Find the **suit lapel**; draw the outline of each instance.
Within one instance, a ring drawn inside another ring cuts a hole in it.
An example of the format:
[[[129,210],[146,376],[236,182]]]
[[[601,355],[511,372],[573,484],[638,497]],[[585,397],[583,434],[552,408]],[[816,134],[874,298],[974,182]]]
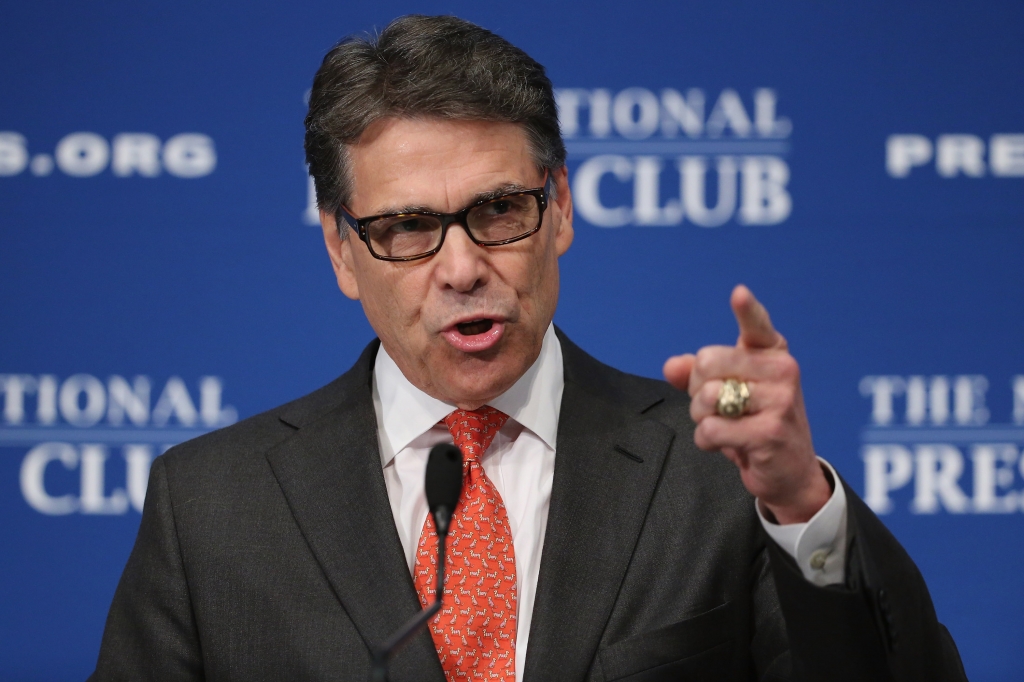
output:
[[[396,529],[383,476],[376,433],[377,426],[371,398],[370,377],[376,347],[373,343],[354,368],[341,379],[339,402],[319,415],[284,416],[282,420],[300,427],[296,434],[267,453],[267,458],[290,506],[291,512],[339,601],[368,646],[380,645],[420,608]],[[392,660],[391,680],[444,679],[432,640],[425,630]]]
[[[658,399],[648,393],[624,398],[603,382],[609,371],[562,337],[566,379],[559,419],[558,443],[551,501],[524,673],[525,680],[583,680],[590,667],[637,540],[674,434],[669,428],[639,414]],[[368,646],[380,644],[420,608],[394,523],[380,462],[370,382],[376,343],[371,345],[352,369],[310,406],[300,405],[284,413],[281,419],[299,430],[266,454],[297,523],[334,592]],[[391,662],[391,680],[445,680],[431,638],[424,631]]]
[[[638,410],[610,397],[599,387],[572,380],[581,352],[563,339],[566,379],[560,415],[555,468],[551,500],[524,673],[526,680],[582,680],[587,674],[613,606],[645,518],[674,433],[668,427],[640,416],[639,412],[657,399],[648,399]],[[587,356],[588,371],[612,372]]]

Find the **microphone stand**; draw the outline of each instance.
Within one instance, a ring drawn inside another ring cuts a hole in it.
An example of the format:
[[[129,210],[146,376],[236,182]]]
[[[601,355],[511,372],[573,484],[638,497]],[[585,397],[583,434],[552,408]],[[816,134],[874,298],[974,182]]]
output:
[[[373,651],[372,662],[371,682],[388,682],[387,667],[390,657],[405,645],[424,626],[441,610],[443,598],[446,542],[451,514],[445,506],[440,506],[433,515],[438,536],[438,557],[436,581],[436,600],[408,621],[382,645]]]

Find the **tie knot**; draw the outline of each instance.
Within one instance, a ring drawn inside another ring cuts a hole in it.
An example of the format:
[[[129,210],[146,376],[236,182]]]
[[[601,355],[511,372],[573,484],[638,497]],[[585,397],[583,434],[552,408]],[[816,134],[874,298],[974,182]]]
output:
[[[489,406],[484,406],[475,410],[455,410],[443,419],[453,438],[455,445],[460,448],[466,463],[478,462],[492,442],[494,437],[509,418],[507,415]]]

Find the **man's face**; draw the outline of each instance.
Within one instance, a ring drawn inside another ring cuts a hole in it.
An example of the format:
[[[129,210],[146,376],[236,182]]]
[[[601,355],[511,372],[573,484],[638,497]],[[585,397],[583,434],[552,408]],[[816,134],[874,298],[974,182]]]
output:
[[[341,290],[350,298],[360,300],[367,318],[390,356],[413,384],[434,397],[473,410],[509,389],[538,357],[544,334],[554,315],[559,289],[558,257],[568,249],[573,239],[571,200],[564,167],[552,175],[556,199],[549,202],[540,230],[526,239],[506,245],[484,247],[474,244],[460,224],[449,226],[442,249],[432,257],[408,262],[389,262],[375,259],[353,230],[343,239],[338,236],[334,216],[320,213],[325,240]],[[506,187],[533,188],[542,186],[545,177],[533,162],[525,134],[519,125],[492,122],[388,118],[372,124],[349,150],[353,189],[347,208],[357,217],[412,210],[458,212],[480,196]]]

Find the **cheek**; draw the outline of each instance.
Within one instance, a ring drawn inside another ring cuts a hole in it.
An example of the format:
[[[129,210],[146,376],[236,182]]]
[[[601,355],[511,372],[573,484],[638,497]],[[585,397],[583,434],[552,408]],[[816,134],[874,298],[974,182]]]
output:
[[[554,244],[551,240],[539,241],[538,248],[517,255],[517,271],[521,274],[515,285],[519,292],[519,297],[525,311],[534,314],[549,314],[554,301],[558,298],[559,276]]]
[[[395,338],[407,336],[407,328],[412,325],[419,316],[419,311],[427,289],[424,283],[415,281],[416,277],[407,272],[395,271],[396,272],[377,273],[373,276],[360,278],[360,288],[364,311],[371,324],[380,336]]]
[[[557,295],[558,275],[558,255],[555,237],[553,230],[549,230],[545,239],[541,241],[539,252],[535,261],[536,265],[536,274],[542,289],[542,293],[546,295]]]

